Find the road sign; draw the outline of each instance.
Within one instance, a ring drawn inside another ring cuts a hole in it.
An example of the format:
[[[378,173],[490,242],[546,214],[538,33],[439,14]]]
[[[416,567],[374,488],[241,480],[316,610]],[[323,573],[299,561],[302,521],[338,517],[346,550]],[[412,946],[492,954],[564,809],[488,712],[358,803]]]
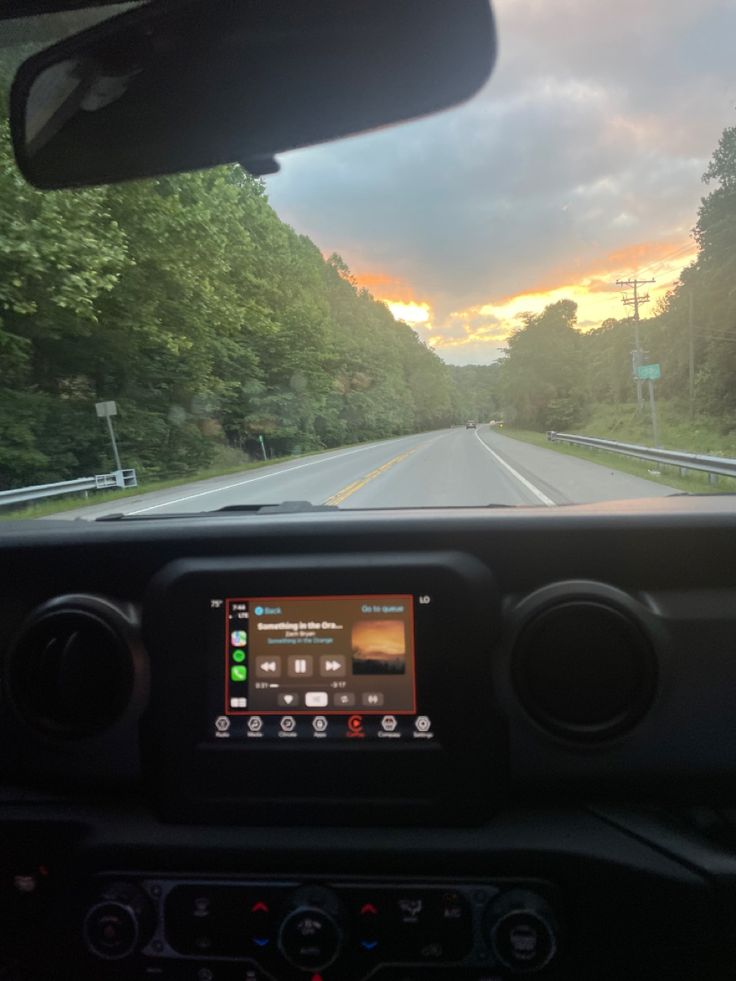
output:
[[[111,441],[117,471],[122,471],[122,466],[116,442],[112,421],[112,416],[117,415],[117,406],[115,401],[109,400],[95,403],[95,407],[97,416],[105,419]]]
[[[643,365],[638,366],[637,373],[640,380],[659,380],[661,377],[661,368],[660,364],[656,363],[655,364]]]
[[[104,401],[95,403],[95,407],[98,417],[103,418],[117,415],[117,407],[115,401],[109,400],[111,401]]]

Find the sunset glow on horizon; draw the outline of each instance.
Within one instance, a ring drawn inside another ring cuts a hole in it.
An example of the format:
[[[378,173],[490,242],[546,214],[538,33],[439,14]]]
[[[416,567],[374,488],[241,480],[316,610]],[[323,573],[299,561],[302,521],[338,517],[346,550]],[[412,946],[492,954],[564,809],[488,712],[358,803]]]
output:
[[[411,285],[387,274],[357,274],[356,280],[386,304],[395,318],[412,326],[427,344],[441,356],[451,354],[452,363],[461,363],[463,348],[487,346],[488,362],[498,359],[508,337],[519,325],[519,316],[526,312],[539,313],[549,304],[566,298],[578,303],[578,328],[584,332],[599,327],[608,319],[622,319],[628,315],[621,298],[628,292],[616,283],[616,279],[627,280],[634,275],[655,279],[655,283],[645,288],[650,300],[642,312],[644,316],[653,314],[658,301],[676,284],[681,270],[695,258],[696,247],[692,238],[685,240],[651,243],[636,243],[612,253],[591,265],[578,280],[560,270],[558,274],[561,285],[554,285],[552,277],[543,285],[512,296],[504,297],[462,310],[452,312],[440,322],[436,321],[432,304],[429,300],[416,300]]]
[[[425,302],[419,303],[398,301],[378,296],[377,299],[383,300],[389,308],[395,319],[403,321],[411,325],[421,324],[425,324],[429,322],[431,317],[431,307],[429,303]]]

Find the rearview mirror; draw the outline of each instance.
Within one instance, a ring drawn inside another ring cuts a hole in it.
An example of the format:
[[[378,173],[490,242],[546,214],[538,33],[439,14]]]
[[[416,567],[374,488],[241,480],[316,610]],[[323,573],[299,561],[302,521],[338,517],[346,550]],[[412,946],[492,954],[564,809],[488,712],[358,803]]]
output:
[[[495,57],[495,30],[488,0],[159,0],[118,16],[36,54],[20,67],[11,92],[11,126],[16,157],[23,175],[38,188],[56,188],[115,182],[239,161],[255,175],[278,170],[274,154],[443,110],[473,95],[489,76]]]

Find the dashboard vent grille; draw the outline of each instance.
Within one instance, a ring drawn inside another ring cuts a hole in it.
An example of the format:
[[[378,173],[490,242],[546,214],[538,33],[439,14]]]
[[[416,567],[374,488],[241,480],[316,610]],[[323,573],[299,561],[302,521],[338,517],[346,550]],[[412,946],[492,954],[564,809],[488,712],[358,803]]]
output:
[[[16,642],[11,653],[9,680],[11,695],[19,712],[31,726],[49,735],[64,738],[78,738],[97,734],[114,723],[128,704],[133,686],[133,667],[129,649],[117,630],[97,613],[82,609],[58,608],[36,616],[29,622]]]
[[[654,652],[644,633],[630,616],[604,602],[582,599],[570,599],[550,606],[536,614],[522,630],[514,648],[512,666],[514,681],[520,700],[532,717],[547,729],[574,739],[597,739],[608,738],[632,727],[646,711],[654,695],[657,673]]]

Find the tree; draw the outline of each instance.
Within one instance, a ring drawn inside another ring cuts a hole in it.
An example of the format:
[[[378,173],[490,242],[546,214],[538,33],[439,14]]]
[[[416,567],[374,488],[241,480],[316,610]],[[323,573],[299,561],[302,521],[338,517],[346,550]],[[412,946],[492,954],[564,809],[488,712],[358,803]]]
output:
[[[505,418],[514,424],[540,430],[567,428],[580,413],[585,402],[584,367],[581,336],[576,327],[577,304],[570,300],[562,300],[547,306],[540,315],[522,314],[523,326],[516,330],[509,339],[507,353],[501,364],[501,385],[503,396]]]

